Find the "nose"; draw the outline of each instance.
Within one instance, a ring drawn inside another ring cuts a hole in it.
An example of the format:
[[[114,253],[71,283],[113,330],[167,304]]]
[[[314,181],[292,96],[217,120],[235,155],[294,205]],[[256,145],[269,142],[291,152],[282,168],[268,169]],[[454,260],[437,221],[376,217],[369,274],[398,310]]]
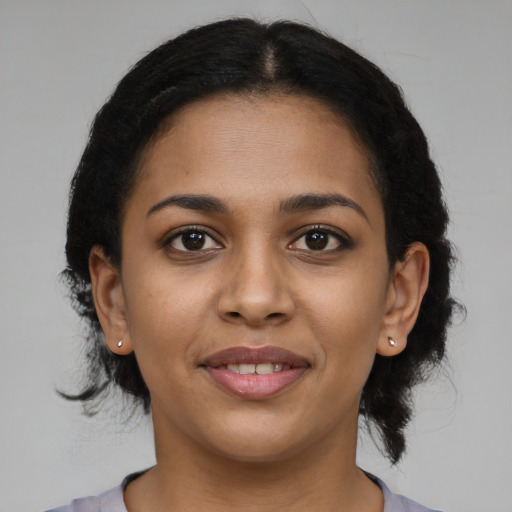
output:
[[[236,260],[230,263],[226,274],[230,275],[223,281],[223,288],[218,301],[218,313],[223,319],[232,323],[246,324],[252,327],[263,327],[269,325],[278,325],[292,318],[295,312],[295,304],[290,291],[290,283],[287,273],[271,254],[263,254],[262,251],[254,252],[247,251]]]

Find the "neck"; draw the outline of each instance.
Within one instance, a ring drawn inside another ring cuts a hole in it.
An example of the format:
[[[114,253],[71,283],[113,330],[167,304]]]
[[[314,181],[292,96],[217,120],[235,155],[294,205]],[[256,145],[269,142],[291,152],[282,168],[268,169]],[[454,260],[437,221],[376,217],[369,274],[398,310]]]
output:
[[[155,417],[155,436],[157,463],[155,467],[131,483],[125,491],[125,501],[129,512],[192,511],[213,510],[227,512],[237,510],[294,512],[318,510],[373,512],[382,510],[382,494],[377,486],[356,466],[355,459],[357,435],[357,417],[351,432],[344,432],[342,437],[336,432],[307,447],[271,460],[250,461],[246,460],[236,460],[223,454],[213,453],[190,439],[180,439],[179,435],[166,436]]]

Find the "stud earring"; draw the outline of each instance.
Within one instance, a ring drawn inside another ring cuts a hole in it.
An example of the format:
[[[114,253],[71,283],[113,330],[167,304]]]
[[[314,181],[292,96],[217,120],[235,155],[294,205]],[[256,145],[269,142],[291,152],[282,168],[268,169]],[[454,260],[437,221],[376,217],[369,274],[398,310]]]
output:
[[[393,348],[397,346],[397,342],[391,338],[389,337],[388,336],[388,341],[391,347],[393,347]]]
[[[117,343],[117,347],[120,348],[121,348],[123,344],[123,340],[119,340]]]

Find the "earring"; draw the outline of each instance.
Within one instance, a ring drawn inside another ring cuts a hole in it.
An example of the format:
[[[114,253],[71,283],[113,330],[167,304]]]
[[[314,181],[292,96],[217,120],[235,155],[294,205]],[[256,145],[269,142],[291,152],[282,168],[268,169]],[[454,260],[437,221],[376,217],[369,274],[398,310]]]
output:
[[[117,343],[117,347],[120,348],[121,348],[123,344],[123,340],[119,340]]]
[[[388,336],[388,341],[391,347],[393,347],[393,348],[397,346],[397,342],[391,338],[389,337]]]

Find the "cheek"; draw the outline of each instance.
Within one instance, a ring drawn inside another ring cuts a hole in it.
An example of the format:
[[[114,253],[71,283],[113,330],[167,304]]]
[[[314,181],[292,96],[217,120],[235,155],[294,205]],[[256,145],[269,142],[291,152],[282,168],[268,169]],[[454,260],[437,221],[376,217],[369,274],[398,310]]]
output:
[[[308,301],[303,304],[304,311],[307,311],[307,319],[317,340],[321,359],[328,374],[343,372],[345,378],[356,378],[364,383],[373,363],[385,309],[386,273],[381,272],[375,273],[352,267],[349,271],[319,281],[315,287],[309,287],[309,292],[304,294]]]
[[[193,350],[194,341],[200,338],[211,304],[208,287],[201,285],[200,279],[194,278],[185,272],[171,272],[166,265],[139,268],[136,272],[131,272],[133,279],[125,284],[125,289],[130,333],[137,358],[150,358],[161,364],[183,356],[184,352]]]
[[[369,274],[359,277],[356,272],[350,272],[350,275],[339,275],[318,284],[315,288],[311,288],[307,294],[307,307],[311,312],[311,319],[321,331],[327,330],[332,336],[336,333],[344,337],[357,337],[366,333],[374,336],[378,334],[384,313],[385,296],[386,286],[381,276],[373,276]]]
[[[181,408],[185,396],[189,401],[194,399],[194,391],[193,372],[198,343],[203,337],[206,301],[204,289],[186,279],[176,276],[171,279],[163,273],[137,272],[137,277],[127,288],[129,319],[128,325],[133,347],[142,376],[151,394],[153,406],[165,399],[174,407]]]

